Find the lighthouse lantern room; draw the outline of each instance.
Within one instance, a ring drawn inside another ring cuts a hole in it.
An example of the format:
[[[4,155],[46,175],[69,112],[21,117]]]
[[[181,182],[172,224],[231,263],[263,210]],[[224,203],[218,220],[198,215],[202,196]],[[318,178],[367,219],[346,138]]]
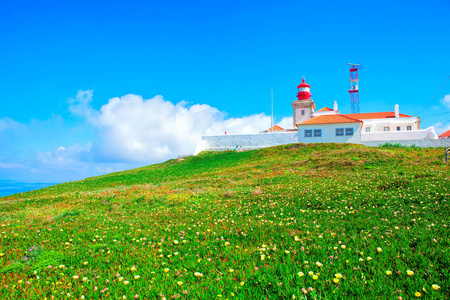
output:
[[[304,77],[301,84],[297,86],[298,91],[297,94],[297,100],[294,100],[292,104],[294,112],[294,116],[293,120],[294,128],[296,128],[296,124],[307,120],[311,118],[312,113],[313,113],[316,106],[314,102],[311,98],[310,86],[306,83]]]

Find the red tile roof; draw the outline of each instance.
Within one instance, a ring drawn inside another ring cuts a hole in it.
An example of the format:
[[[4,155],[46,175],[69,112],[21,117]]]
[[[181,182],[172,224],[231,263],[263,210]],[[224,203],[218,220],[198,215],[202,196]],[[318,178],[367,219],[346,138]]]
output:
[[[274,131],[279,130],[284,130],[284,129],[277,125],[274,125],[274,126],[268,129],[267,131],[271,131],[273,128]]]
[[[324,107],[324,108],[317,110],[317,112],[329,111],[333,111],[334,110],[328,107]]]
[[[395,112],[375,112],[373,113],[368,113],[348,114],[343,114],[343,116],[346,116],[357,119],[376,119],[391,118],[395,118]],[[399,117],[411,117],[411,116],[403,114],[399,114]]]
[[[450,130],[447,130],[447,131],[443,133],[438,136],[440,138],[446,137],[450,137]]]
[[[297,125],[306,125],[325,124],[346,123],[362,123],[362,121],[354,118],[349,117],[344,115],[340,115],[336,114],[337,115],[324,115],[318,116],[313,118],[296,124]]]

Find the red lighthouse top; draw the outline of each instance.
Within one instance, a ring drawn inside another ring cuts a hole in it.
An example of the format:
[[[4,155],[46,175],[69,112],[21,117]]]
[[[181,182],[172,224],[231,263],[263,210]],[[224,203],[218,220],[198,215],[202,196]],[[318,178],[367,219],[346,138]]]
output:
[[[311,99],[310,87],[311,86],[306,83],[305,84],[305,79],[302,79],[302,83],[296,88],[298,88],[298,92],[297,96],[298,100],[307,100]]]

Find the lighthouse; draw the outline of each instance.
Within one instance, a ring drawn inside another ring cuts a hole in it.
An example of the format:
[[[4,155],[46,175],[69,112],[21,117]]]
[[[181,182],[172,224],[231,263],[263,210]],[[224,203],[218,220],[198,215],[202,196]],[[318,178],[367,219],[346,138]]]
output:
[[[297,86],[298,91],[297,95],[297,99],[300,100],[307,100],[311,99],[310,85],[309,85],[306,83],[304,77],[301,84]]]
[[[297,94],[297,100],[294,100],[292,104],[294,112],[293,115],[293,122],[294,128],[296,128],[296,124],[310,119],[312,114],[315,110],[316,106],[314,102],[311,97],[310,85],[306,83],[304,77],[301,84],[297,86],[298,91]]]

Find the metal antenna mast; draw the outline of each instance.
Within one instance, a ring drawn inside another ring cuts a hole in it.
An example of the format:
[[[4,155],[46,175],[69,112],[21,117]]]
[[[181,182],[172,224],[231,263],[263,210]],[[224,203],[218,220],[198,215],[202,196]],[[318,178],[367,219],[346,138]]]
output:
[[[350,67],[350,86],[348,89],[351,99],[351,113],[353,114],[358,113],[360,112],[359,107],[359,99],[358,78],[358,70],[362,68],[362,64],[358,64],[348,63]]]

